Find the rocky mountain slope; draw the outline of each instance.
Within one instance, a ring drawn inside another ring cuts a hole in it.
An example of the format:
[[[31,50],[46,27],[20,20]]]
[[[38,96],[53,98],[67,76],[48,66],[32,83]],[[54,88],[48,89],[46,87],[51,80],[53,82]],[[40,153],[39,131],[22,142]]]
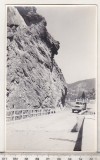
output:
[[[87,80],[78,81],[74,83],[70,84],[68,84],[68,90],[69,94],[68,92],[68,97],[72,99],[79,98],[80,98],[83,92],[84,92],[87,98],[91,99],[95,99],[95,87],[96,89],[95,82],[96,84],[95,79],[85,79]]]
[[[8,7],[7,10],[7,109],[17,108],[54,108],[61,107],[65,106],[65,102],[67,93],[67,86],[61,70],[56,63],[53,57],[58,54],[59,42],[53,39],[53,38],[48,32],[46,28],[47,23],[44,17],[43,17],[37,13],[36,8],[32,7]]]

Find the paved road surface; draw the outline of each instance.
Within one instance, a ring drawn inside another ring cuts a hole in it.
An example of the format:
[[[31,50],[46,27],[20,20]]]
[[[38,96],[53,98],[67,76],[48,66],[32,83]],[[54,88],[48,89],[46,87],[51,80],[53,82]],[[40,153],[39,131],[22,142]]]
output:
[[[12,151],[43,151],[50,151],[55,152],[60,151],[64,152],[65,151],[72,151],[74,147],[77,137],[77,131],[76,133],[72,133],[70,132],[73,127],[76,123],[76,114],[72,114],[71,111],[62,111],[62,112],[46,116],[37,117],[26,120],[21,121],[9,124],[7,124],[7,130],[6,135],[7,133],[7,140],[6,138],[7,143],[7,147],[6,145],[7,150]]]
[[[47,151],[58,152],[62,152],[73,151],[77,139],[78,133],[79,132],[71,132],[71,130],[77,122],[77,118],[78,114],[76,113],[71,113],[71,110],[67,110],[59,113],[44,116],[36,117],[30,119],[8,123],[6,129],[7,127],[6,136],[6,147],[7,151],[41,151],[43,152]],[[93,120],[93,115],[85,115],[85,119],[83,129],[82,151],[95,151],[95,140],[96,142],[95,135],[95,116]],[[88,105],[89,110],[93,110],[94,106],[95,105],[92,104]]]

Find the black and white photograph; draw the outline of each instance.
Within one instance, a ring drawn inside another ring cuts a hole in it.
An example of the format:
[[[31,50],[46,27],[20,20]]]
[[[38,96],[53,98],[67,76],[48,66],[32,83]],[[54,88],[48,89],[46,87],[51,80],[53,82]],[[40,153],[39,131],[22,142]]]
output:
[[[6,151],[9,152],[70,152],[80,151],[85,152],[96,152],[97,148],[97,6],[95,5],[8,5],[6,9],[6,14],[7,20],[6,24],[7,32],[7,42],[6,65]]]

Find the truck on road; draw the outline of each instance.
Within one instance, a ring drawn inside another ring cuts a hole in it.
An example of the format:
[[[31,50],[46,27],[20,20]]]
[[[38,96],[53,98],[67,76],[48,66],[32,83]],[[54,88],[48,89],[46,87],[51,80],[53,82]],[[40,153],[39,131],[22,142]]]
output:
[[[75,111],[79,112],[83,110],[86,110],[86,105],[87,105],[86,101],[82,100],[77,100],[75,106],[72,107],[72,113],[76,112]]]

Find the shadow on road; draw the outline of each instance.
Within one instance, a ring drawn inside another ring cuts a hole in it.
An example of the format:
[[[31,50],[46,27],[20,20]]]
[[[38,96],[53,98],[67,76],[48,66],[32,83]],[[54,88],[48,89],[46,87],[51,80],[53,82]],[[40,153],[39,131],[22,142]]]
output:
[[[74,142],[75,143],[77,141],[67,139],[55,138],[50,138],[48,139],[56,140],[65,141]]]

